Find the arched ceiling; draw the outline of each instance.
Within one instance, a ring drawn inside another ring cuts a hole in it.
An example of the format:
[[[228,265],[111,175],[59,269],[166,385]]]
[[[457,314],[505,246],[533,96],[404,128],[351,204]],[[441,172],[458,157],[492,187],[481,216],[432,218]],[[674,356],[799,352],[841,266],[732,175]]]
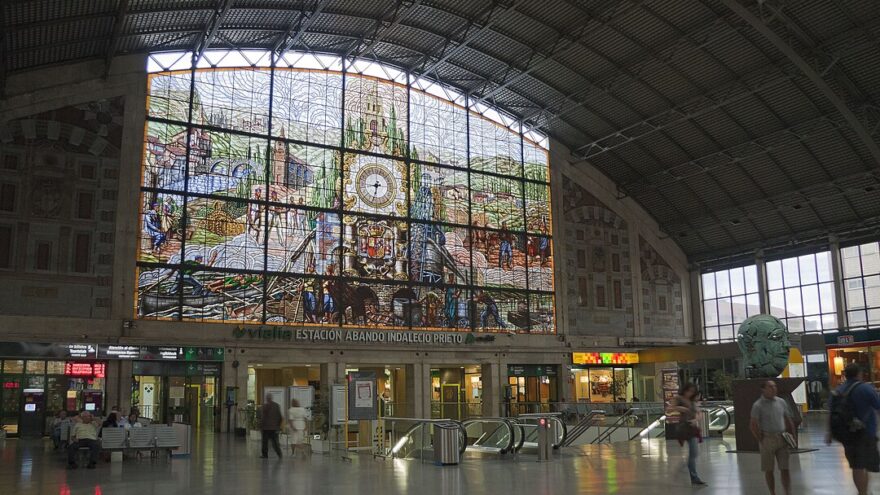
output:
[[[863,0],[305,0],[5,0],[2,7],[0,87],[8,74],[46,65],[84,59],[103,59],[107,68],[115,55],[139,52],[236,47],[309,50],[378,59],[442,81],[507,110],[571,148],[575,161],[587,160],[618,184],[620,196],[636,199],[695,262],[810,239],[880,234],[880,1]]]

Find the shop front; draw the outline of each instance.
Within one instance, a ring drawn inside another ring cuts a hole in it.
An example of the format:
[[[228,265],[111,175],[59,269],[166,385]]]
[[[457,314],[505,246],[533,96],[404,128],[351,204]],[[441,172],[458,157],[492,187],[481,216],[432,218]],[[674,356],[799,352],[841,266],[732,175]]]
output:
[[[481,367],[477,365],[457,366],[431,367],[431,417],[435,419],[443,418],[459,420],[474,417],[482,416],[482,393],[483,389]]]
[[[155,422],[174,422],[188,424],[194,428],[206,431],[219,431],[221,363],[142,361],[133,361],[132,366],[132,379],[131,402],[133,410],[137,410],[140,416]]]
[[[508,385],[505,395],[507,407],[510,415],[530,413],[549,412],[553,411],[559,401],[558,392],[558,373],[559,367],[555,365],[538,365],[520,364],[518,365],[508,365]]]
[[[640,400],[634,393],[636,378],[635,366],[639,363],[638,353],[614,353],[574,352],[572,356],[572,396],[576,402],[604,403],[623,402],[628,403]]]
[[[95,360],[94,346],[76,344],[68,345],[28,343],[0,343],[0,423],[8,436],[36,437],[46,435],[48,421],[59,411],[88,410],[101,415],[105,409],[104,399],[107,362]]]
[[[874,329],[844,334],[828,334],[824,336],[826,344],[826,352],[827,356],[826,363],[828,387],[832,390],[845,381],[844,371],[847,365],[854,363],[859,364],[867,374],[866,381],[874,384],[875,387],[880,387],[880,330]]]

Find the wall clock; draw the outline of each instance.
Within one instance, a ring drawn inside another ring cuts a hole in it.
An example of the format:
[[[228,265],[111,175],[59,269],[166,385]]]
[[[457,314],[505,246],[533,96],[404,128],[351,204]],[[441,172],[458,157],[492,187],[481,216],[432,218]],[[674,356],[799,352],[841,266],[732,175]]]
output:
[[[397,184],[395,179],[391,173],[383,166],[376,164],[367,164],[358,170],[355,180],[356,190],[359,197],[364,204],[372,208],[381,209],[389,206],[397,195]]]

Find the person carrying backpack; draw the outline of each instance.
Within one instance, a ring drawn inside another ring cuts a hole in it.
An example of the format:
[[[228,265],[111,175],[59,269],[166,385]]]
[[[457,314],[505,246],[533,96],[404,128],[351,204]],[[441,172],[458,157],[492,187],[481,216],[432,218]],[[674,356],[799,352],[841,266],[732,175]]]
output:
[[[846,457],[852,470],[853,481],[860,495],[866,495],[868,491],[868,472],[880,472],[880,455],[877,444],[877,424],[876,411],[880,410],[880,398],[872,385],[863,381],[864,373],[860,365],[851,362],[844,370],[846,381],[832,393],[829,406],[830,413],[829,430],[826,436],[826,444],[830,444],[833,438],[843,444]]]

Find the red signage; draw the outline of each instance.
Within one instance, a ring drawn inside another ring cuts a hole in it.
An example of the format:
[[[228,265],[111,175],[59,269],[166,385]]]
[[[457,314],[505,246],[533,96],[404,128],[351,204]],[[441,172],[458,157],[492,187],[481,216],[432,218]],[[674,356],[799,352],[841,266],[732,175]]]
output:
[[[101,378],[105,377],[105,363],[74,362],[69,361],[65,363],[65,369],[64,373],[66,376],[83,377],[92,377]]]
[[[20,388],[20,384],[17,382],[4,382],[3,384],[3,388],[6,389],[15,389]]]

